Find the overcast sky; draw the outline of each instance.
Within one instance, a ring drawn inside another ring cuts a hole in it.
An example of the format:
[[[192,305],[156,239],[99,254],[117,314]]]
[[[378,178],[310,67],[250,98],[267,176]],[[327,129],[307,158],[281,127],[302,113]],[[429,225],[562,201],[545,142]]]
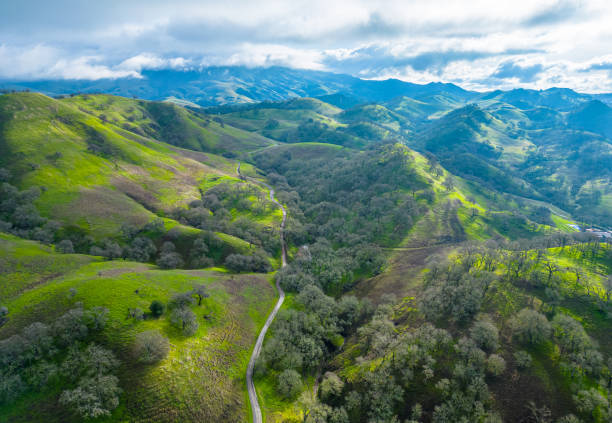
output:
[[[138,76],[143,69],[193,69],[211,65],[282,66],[330,71],[377,79],[393,77],[413,82],[452,82],[470,89],[567,87],[586,92],[612,92],[612,2],[604,0],[462,1],[428,0],[378,1],[308,0],[194,1],[118,0],[0,0],[0,79],[40,79],[71,78],[90,79]]]

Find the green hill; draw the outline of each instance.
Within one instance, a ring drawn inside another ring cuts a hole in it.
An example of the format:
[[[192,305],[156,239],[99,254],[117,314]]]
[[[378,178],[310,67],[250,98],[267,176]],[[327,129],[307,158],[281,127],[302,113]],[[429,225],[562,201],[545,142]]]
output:
[[[164,271],[147,264],[124,261],[103,262],[93,257],[57,254],[51,248],[0,234],[2,293],[2,304],[9,309],[8,322],[0,328],[0,338],[5,339],[36,321],[50,325],[66,312],[80,307],[86,310],[104,306],[108,311],[106,327],[92,338],[85,338],[81,342],[95,342],[109,348],[120,361],[119,385],[122,390],[120,406],[109,416],[95,421],[199,421],[213,419],[247,420],[249,409],[243,394],[244,376],[251,347],[273,301],[274,289],[265,275],[232,275],[211,271]],[[79,417],[58,406],[61,384],[55,384],[41,390],[26,390],[13,405],[0,407],[2,421],[27,422],[43,421],[52,422],[83,421]],[[201,306],[192,305],[199,327],[193,335],[187,337],[171,324],[170,310],[158,318],[151,316],[148,309],[153,299],[168,303],[174,294],[186,292],[203,283],[210,296],[203,301]],[[139,332],[156,330],[169,339],[170,349],[167,357],[152,365],[142,365],[132,353],[135,337]],[[129,309],[139,309],[147,312],[144,318],[130,317]],[[61,363],[61,354],[51,360]]]

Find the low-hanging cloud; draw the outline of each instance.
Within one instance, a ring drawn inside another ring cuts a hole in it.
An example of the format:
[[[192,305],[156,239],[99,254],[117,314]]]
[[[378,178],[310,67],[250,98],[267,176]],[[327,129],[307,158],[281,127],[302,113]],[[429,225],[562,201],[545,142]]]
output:
[[[0,79],[86,79],[139,77],[147,69],[195,69],[211,65],[281,66],[347,73],[368,78],[394,77],[419,82],[431,81],[456,82],[474,90],[513,86],[545,88],[557,83],[588,91],[612,91],[611,60],[605,59],[610,46],[603,40],[612,39],[612,6],[601,0],[544,0],[540,2],[509,0],[492,3],[482,0],[459,4],[453,0],[374,1],[358,0],[277,2],[273,0],[220,2],[183,0],[171,4],[155,0],[84,2],[73,0],[22,0],[18,2],[0,2]]]

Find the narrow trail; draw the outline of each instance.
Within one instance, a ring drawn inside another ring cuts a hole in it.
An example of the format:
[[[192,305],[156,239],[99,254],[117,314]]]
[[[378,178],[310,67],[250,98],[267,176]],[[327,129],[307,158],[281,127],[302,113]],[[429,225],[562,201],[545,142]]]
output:
[[[258,336],[249,361],[247,369],[246,378],[247,387],[253,418],[253,423],[263,423],[262,414],[253,380],[253,374],[254,366],[260,354],[265,336],[269,328],[276,316],[285,299],[285,294],[277,280],[276,285],[279,296],[278,300],[274,308],[268,317]],[[274,196],[274,189],[269,185],[265,183],[243,175],[240,172],[240,162],[238,162],[236,171],[241,178],[266,187],[269,191],[270,200],[276,204],[282,210],[282,220],[280,226],[281,258],[281,267],[285,267],[287,263],[286,256],[286,246],[284,238],[284,231],[287,213],[285,209],[282,205]]]

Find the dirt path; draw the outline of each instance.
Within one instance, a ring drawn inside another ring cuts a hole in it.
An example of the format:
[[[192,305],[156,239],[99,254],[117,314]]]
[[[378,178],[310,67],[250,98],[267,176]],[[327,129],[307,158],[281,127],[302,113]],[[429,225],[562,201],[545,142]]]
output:
[[[247,387],[253,418],[253,423],[263,423],[262,414],[253,380],[253,374],[254,366],[260,354],[265,336],[269,328],[276,316],[285,299],[285,294],[277,280],[276,285],[279,296],[278,300],[274,308],[268,317],[260,332],[252,352],[250,360],[248,364],[246,376]],[[284,230],[287,216],[285,208],[282,205],[274,196],[274,190],[270,185],[245,176],[240,173],[240,162],[238,162],[236,171],[241,178],[266,187],[269,191],[270,200],[280,207],[282,214],[282,220],[280,226],[281,258],[281,267],[285,267],[287,263],[286,256],[286,246],[284,238]]]

